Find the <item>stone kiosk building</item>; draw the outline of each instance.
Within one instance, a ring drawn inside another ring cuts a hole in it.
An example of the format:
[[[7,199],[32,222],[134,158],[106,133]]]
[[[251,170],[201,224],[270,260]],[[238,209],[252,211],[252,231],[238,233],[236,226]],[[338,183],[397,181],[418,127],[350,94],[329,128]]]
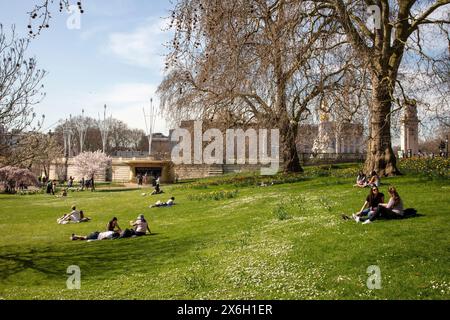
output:
[[[109,181],[125,183],[128,182],[135,182],[138,174],[149,176],[148,183],[153,178],[160,177],[162,183],[168,183],[174,180],[173,166],[170,160],[170,153],[171,147],[170,138],[158,133],[153,135],[152,146],[152,156],[142,152],[126,152],[128,151],[118,152],[111,156],[112,160],[111,167],[107,169],[105,173],[95,177],[97,181]],[[50,179],[62,180],[63,178],[73,176],[77,182],[82,179],[73,164],[73,158],[66,159],[61,159],[50,168]]]

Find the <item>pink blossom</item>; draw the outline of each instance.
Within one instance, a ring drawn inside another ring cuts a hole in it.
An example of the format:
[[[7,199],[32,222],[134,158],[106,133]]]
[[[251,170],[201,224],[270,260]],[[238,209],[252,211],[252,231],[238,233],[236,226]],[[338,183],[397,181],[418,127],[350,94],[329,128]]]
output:
[[[36,177],[30,170],[9,166],[0,169],[0,182],[6,186],[13,189],[21,185],[26,186],[33,186],[31,185],[37,186],[39,185],[38,181]]]
[[[84,152],[80,154],[73,159],[73,163],[77,170],[81,176],[90,178],[98,174],[103,174],[111,162],[111,158],[104,153],[100,151],[94,152]]]

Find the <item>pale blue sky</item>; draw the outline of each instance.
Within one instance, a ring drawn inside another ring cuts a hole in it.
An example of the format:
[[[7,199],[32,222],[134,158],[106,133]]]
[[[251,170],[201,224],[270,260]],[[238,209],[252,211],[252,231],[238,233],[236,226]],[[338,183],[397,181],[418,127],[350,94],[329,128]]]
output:
[[[46,129],[61,118],[81,114],[82,107],[86,110],[86,114],[97,118],[105,103],[114,117],[123,120],[133,127],[145,129],[145,125],[142,114],[142,107],[148,106],[151,96],[156,100],[155,91],[162,78],[165,47],[162,45],[170,39],[170,33],[163,30],[172,5],[169,0],[150,1],[146,0],[82,0],[85,12],[81,17],[81,28],[70,30],[67,26],[67,20],[71,17],[67,12],[59,13],[58,0],[53,4],[53,18],[50,22],[50,28],[45,30],[41,35],[32,40],[28,53],[37,58],[39,68],[47,70],[48,74],[44,80],[46,98],[36,109],[37,113],[46,115]],[[26,36],[29,19],[27,14],[39,0],[16,1],[0,0],[0,21],[8,32],[11,25],[16,25],[16,30],[21,36]],[[156,130],[167,133],[168,129],[164,120],[159,119]]]

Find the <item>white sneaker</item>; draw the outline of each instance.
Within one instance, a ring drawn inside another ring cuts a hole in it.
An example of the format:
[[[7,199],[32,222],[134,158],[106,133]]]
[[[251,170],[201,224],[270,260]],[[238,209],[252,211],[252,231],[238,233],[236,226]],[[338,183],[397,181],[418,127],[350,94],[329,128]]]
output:
[[[360,222],[360,217],[355,214],[352,215],[353,218],[357,223]]]
[[[373,221],[369,220],[367,220],[361,224],[364,224],[362,225],[369,224]]]

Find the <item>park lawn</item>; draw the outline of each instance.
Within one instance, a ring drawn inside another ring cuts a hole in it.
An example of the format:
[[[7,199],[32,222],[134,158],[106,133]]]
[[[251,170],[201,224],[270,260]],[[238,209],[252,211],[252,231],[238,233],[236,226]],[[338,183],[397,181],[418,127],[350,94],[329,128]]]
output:
[[[340,219],[341,215],[358,211],[369,190],[352,188],[353,179],[325,177],[305,180],[300,182],[263,187],[242,187],[233,199],[193,201],[192,196],[217,191],[232,191],[237,188],[233,185],[192,188],[187,184],[165,187],[166,195],[143,198],[140,191],[70,193],[66,200],[42,195],[0,195],[0,299],[450,299],[450,181],[432,181],[409,176],[384,179],[382,190],[387,195],[387,185],[394,184],[399,189],[406,207],[414,207],[420,212],[419,217],[393,221],[378,221],[367,226]],[[145,214],[154,235],[140,238],[109,241],[73,242],[68,239],[72,233],[84,235],[96,230],[103,231],[108,220],[115,215],[122,229],[141,212]],[[56,219],[69,210],[74,203],[94,220],[89,223],[70,225],[56,225]],[[66,290],[67,268],[72,265],[81,267],[81,290]],[[373,265],[380,266],[382,289],[370,291],[367,286],[367,268]],[[171,208],[149,209],[148,205],[158,200],[166,201],[172,195],[176,197],[177,205]]]

